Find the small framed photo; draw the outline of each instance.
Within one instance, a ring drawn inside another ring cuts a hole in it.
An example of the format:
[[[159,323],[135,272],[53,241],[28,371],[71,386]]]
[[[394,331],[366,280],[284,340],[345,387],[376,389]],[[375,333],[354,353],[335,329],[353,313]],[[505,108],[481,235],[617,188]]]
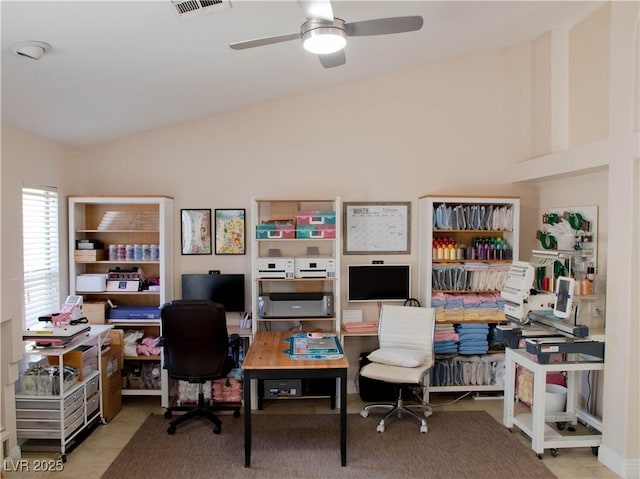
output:
[[[246,252],[246,241],[245,228],[246,224],[245,213],[245,209],[215,209],[215,255],[244,255]]]
[[[184,255],[208,255],[212,254],[211,219],[211,209],[181,209],[181,253]]]

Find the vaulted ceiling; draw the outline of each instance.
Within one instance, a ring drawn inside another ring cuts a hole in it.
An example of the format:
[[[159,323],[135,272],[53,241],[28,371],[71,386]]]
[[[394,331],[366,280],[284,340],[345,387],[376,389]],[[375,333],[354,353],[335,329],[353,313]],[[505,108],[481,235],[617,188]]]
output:
[[[210,1],[213,5],[180,15],[174,1],[1,1],[2,47],[1,59],[2,121],[71,146],[86,147],[141,132],[204,117],[285,96],[320,89],[469,54],[528,42],[550,29],[567,27],[597,8],[603,2],[557,1],[332,1],[334,15],[349,22],[386,17],[421,15],[425,24],[420,31],[390,35],[349,38],[345,51],[347,63],[339,67],[324,69],[316,56],[304,51],[300,39],[236,52],[228,47],[230,43],[262,37],[298,32],[305,19],[296,1]],[[11,46],[24,41],[43,41],[52,47],[39,61],[17,55]],[[200,6],[199,0],[191,0],[191,4]]]

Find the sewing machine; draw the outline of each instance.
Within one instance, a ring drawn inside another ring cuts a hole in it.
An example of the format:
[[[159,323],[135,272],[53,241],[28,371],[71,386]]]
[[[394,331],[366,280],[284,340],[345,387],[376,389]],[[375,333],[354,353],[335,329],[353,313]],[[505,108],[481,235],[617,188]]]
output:
[[[538,356],[538,361],[543,364],[549,363],[550,354],[559,353],[579,353],[604,359],[604,343],[588,339],[589,331],[588,327],[577,324],[571,320],[573,291],[574,283],[572,278],[559,277],[555,294],[539,292],[532,288],[534,279],[534,269],[531,264],[523,262],[513,262],[505,287],[501,293],[505,306],[505,315],[510,323],[497,326],[498,338],[504,340],[509,348],[515,349],[519,347],[520,342],[523,338],[527,352]]]
[[[554,295],[551,293],[536,291],[533,287],[535,272],[533,266],[529,263],[518,261],[514,261],[511,266],[504,288],[501,292],[501,296],[504,302],[504,310],[506,318],[514,322],[522,324],[528,323],[528,312],[531,310],[551,310],[554,303]]]

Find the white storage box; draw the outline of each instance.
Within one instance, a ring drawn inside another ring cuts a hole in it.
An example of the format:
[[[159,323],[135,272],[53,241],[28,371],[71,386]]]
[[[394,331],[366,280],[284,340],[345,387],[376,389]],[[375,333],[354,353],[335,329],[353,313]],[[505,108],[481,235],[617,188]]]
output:
[[[106,274],[81,274],[76,277],[76,290],[79,292],[102,292],[106,291]]]

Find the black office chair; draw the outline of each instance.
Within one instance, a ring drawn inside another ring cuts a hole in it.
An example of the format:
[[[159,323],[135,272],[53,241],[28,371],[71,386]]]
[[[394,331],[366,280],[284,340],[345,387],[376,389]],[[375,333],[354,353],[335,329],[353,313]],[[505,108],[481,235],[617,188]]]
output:
[[[205,403],[204,394],[204,385],[206,381],[223,378],[235,367],[234,361],[229,355],[229,339],[227,329],[225,308],[220,304],[205,300],[176,300],[161,306],[162,342],[164,350],[164,365],[170,378],[199,384],[198,402],[196,406],[188,409],[171,422],[167,430],[168,434],[174,434],[177,425],[193,417],[200,416],[207,418],[214,424],[213,432],[218,435],[221,431],[222,423],[213,411],[220,408]],[[165,417],[170,418],[173,410],[185,410],[185,407],[169,407],[165,413]],[[239,416],[240,406],[237,406],[235,417]]]

